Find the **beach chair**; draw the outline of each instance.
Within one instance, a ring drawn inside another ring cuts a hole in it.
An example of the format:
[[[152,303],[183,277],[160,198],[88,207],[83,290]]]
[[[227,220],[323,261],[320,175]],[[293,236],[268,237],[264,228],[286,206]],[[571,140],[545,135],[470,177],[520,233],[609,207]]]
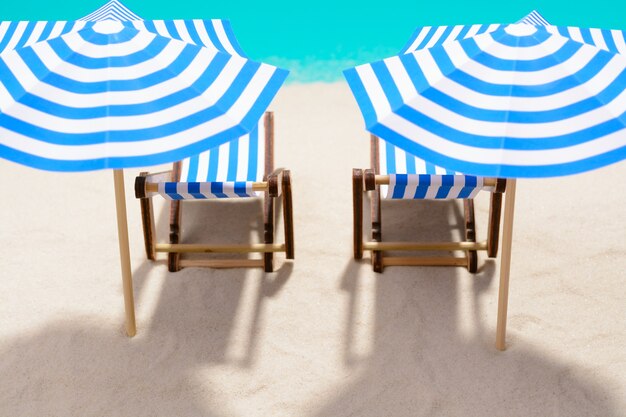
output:
[[[477,250],[485,250],[489,257],[495,257],[498,250],[502,195],[506,187],[506,180],[502,179],[468,176],[437,167],[373,135],[371,135],[371,169],[353,169],[353,181],[354,259],[362,259],[364,250],[370,250],[373,268],[377,272],[382,272],[385,266],[405,265],[426,266],[465,266],[472,273],[477,272]],[[455,242],[385,242],[382,237],[381,210],[381,194],[386,199],[434,200],[449,199],[462,199],[464,205],[465,231],[463,240]],[[491,192],[489,223],[486,241],[477,243],[473,199],[481,191]],[[372,241],[363,241],[363,192],[370,192],[371,202]],[[433,257],[419,256],[408,257],[388,256],[384,251],[412,251],[444,252],[464,251],[464,256],[449,255]]]
[[[246,135],[187,159],[174,163],[173,170],[154,174],[143,172],[135,180],[135,194],[140,200],[145,246],[148,259],[154,260],[157,252],[168,252],[168,269],[173,272],[187,266],[220,268],[243,267],[263,267],[266,272],[273,272],[273,252],[285,252],[287,259],[294,259],[293,221],[290,170],[274,168],[273,148],[274,134],[274,121],[272,112],[266,112],[255,130]],[[230,245],[181,243],[182,202],[186,200],[195,201],[234,198],[251,198],[264,197],[264,243]],[[157,243],[152,202],[152,197],[159,194],[170,201],[170,225],[169,244]],[[263,253],[262,259],[183,259],[181,253],[204,253],[208,254],[231,253],[254,253]],[[281,198],[285,244],[274,244],[274,209],[277,198]]]

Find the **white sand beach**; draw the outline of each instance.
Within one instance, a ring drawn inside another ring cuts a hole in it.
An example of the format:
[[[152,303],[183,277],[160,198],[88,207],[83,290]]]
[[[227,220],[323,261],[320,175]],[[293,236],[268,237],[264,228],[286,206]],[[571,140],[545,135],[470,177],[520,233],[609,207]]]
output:
[[[499,353],[494,347],[499,263],[480,255],[478,275],[452,267],[387,267],[382,275],[372,272],[368,252],[360,263],[352,259],[351,168],[368,166],[369,143],[358,108],[345,83],[285,86],[271,105],[276,115],[276,165],[292,169],[297,259],[291,263],[276,255],[276,273],[242,269],[220,270],[189,268],[170,274],[163,256],[156,263],[145,260],[139,206],[131,188],[139,169],[125,171],[138,332],[135,338],[126,338],[112,176],[111,171],[77,174],[47,173],[0,160],[0,220],[0,416],[210,416],[219,417],[294,416],[318,417],[349,416],[626,416],[626,221],[624,217],[626,162],[573,177],[518,181],[508,324],[508,350]],[[261,204],[257,200],[186,205],[183,214],[183,241],[257,242],[262,231]],[[419,235],[435,240],[460,234],[462,206],[455,202],[414,203],[400,202],[383,206],[383,234],[389,240]],[[488,197],[483,195],[476,200],[479,239],[487,234]],[[168,213],[164,199],[155,199],[158,230],[162,241],[167,238]]]

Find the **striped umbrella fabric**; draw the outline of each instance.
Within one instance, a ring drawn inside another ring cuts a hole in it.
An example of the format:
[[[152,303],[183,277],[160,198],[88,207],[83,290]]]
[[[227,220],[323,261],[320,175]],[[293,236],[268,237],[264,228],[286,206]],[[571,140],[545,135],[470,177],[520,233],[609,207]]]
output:
[[[81,21],[93,21],[112,20],[130,22],[138,30],[151,32],[166,37],[209,48],[214,48],[222,52],[247,58],[237,41],[229,21],[220,19],[204,20],[197,19],[189,20],[144,20],[117,0],[112,0],[97,10],[73,23],[79,30]]]
[[[549,23],[537,10],[533,10],[527,15],[519,21],[516,23],[521,23],[542,26],[547,26],[550,24]]]
[[[287,71],[212,48],[157,34],[150,30],[139,30],[132,22],[106,21],[84,22],[83,29],[70,31],[61,36],[3,53],[0,57],[0,157],[41,169],[64,171],[78,171],[153,165],[182,159],[246,134],[253,129],[287,75]],[[196,27],[192,21],[163,22],[165,27]]]
[[[17,49],[32,45],[35,43],[58,37],[71,31],[75,28],[79,29],[83,27],[85,23],[81,23],[62,21],[39,21],[35,22],[23,21],[4,21],[0,23],[0,54]]]
[[[626,53],[626,31],[589,28],[551,26],[549,22],[536,10],[530,13],[518,22],[538,26],[546,26],[546,30],[551,33],[567,37],[577,42],[584,43],[615,53]],[[435,26],[421,27],[417,28],[403,48],[400,53],[408,53],[427,48],[443,45],[455,41],[473,37],[480,34],[489,33],[505,28],[507,24],[476,24],[473,25]]]
[[[413,52],[417,50],[439,46],[458,40],[469,38],[481,34],[493,32],[504,28],[508,24],[476,24],[474,25],[431,26],[416,28],[407,42],[400,52],[401,54]],[[550,24],[546,20],[538,11],[534,10],[517,23],[522,23],[541,26],[546,26]]]
[[[562,27],[551,26],[547,26],[546,29],[549,33],[566,37],[576,42],[588,44],[607,51],[618,54],[626,54],[626,31],[620,30],[613,30],[594,28]]]
[[[119,1],[115,0],[111,0],[100,8],[80,19],[82,21],[91,21],[114,20],[121,21],[144,20],[133,12]]]
[[[84,28],[85,22],[90,21],[94,22],[106,20],[125,21],[141,21],[141,18],[117,0],[111,0],[103,6],[91,13],[76,21],[19,21],[15,22],[9,21],[0,22],[0,52],[9,51],[31,45],[35,43],[58,37],[71,31],[76,31]]]
[[[189,20],[170,21],[162,20],[153,20],[149,21],[137,20],[123,21],[140,31],[148,31],[157,35],[213,49],[233,55],[247,57],[236,39],[229,21],[220,19],[204,20]],[[12,22],[8,21],[0,22],[0,53],[30,46],[36,43],[59,37],[73,31],[79,31],[85,28],[88,22],[84,20],[77,21],[46,21],[30,22],[26,21]],[[102,20],[114,20],[111,16]]]
[[[176,200],[254,197],[260,194],[252,189],[253,183],[263,181],[265,156],[265,132],[264,119],[262,118],[255,129],[248,134],[197,155],[183,159],[181,166],[181,176],[179,182],[167,182],[159,183],[159,192],[165,199]]]
[[[471,176],[437,166],[390,143],[379,138],[379,174],[390,176],[389,185],[380,185],[382,195],[387,199],[442,199],[475,198],[480,191],[492,191],[493,187],[485,185],[482,177]],[[436,45],[442,45],[480,33],[492,32],[506,25],[479,25],[463,26],[459,25],[440,28],[429,27],[417,29],[401,53],[406,53]],[[537,25],[550,25],[543,16],[534,10],[518,22]]]
[[[492,31],[347,70],[345,75],[361,109],[369,131],[403,149],[437,165],[472,175],[514,178],[560,176],[591,170],[626,158],[626,132],[623,115],[626,111],[626,59],[622,55],[561,35],[567,29],[521,24],[514,24]]]

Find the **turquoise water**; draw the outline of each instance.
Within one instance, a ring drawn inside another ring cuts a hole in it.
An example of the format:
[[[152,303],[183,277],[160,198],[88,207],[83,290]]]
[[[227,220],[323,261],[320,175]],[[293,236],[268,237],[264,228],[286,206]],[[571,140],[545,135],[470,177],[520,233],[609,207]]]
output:
[[[189,0],[124,0],[124,4],[144,18],[229,18],[243,48],[252,58],[272,63],[291,70],[290,82],[333,81],[342,79],[341,70],[354,65],[393,55],[402,47],[416,26],[454,24],[514,22],[532,10],[537,9],[553,24],[622,29],[626,29],[626,1],[622,0],[549,0],[527,1],[506,0],[500,2],[484,0],[413,1],[399,0],[361,1],[320,0],[312,1],[290,0],[245,1],[229,0],[223,1]],[[105,4],[104,0],[72,0],[56,1],[32,0],[18,1],[0,0],[0,20],[71,20],[82,16]]]

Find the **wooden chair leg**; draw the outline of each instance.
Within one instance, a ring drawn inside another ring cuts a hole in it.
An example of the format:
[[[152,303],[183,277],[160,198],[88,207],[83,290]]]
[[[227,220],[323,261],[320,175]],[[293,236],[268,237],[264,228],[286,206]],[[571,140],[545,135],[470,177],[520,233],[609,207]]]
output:
[[[380,189],[377,185],[376,188],[371,194],[371,207],[372,229],[372,240],[376,242],[382,242],[381,206]],[[383,255],[382,251],[372,251],[372,264],[374,272],[383,273]]]
[[[149,197],[144,197],[139,199],[140,201],[142,224],[145,248],[147,259],[151,260],[155,260],[156,256],[155,245],[156,232],[155,230],[154,213],[152,203],[152,199]],[[139,176],[144,178],[150,173],[146,172],[141,172]]]
[[[290,170],[284,170],[282,180],[282,189],[283,217],[285,241],[286,253],[286,258],[293,260],[295,256],[294,241],[293,216],[292,198],[290,174]]]
[[[354,259],[362,259],[363,255],[363,171],[360,169],[353,169],[353,239]]]
[[[465,241],[472,242],[476,242],[476,234],[475,221],[474,204],[473,199],[463,199],[464,207],[465,229]],[[469,250],[467,253],[468,264],[467,265],[468,271],[471,273],[477,273],[477,262],[478,258],[477,251],[473,250]]]
[[[490,258],[495,258],[498,252],[500,228],[502,199],[502,193],[493,192],[491,195],[488,232],[487,247],[487,253]]]
[[[274,197],[271,197],[266,191],[264,201],[264,243],[269,244],[274,243]],[[264,268],[265,272],[273,272],[273,252],[267,252],[263,254],[264,264]]]
[[[169,237],[170,243],[175,244],[180,243],[180,236],[181,232],[180,227],[182,212],[182,205],[180,200],[172,200],[170,207],[170,233]],[[181,253],[169,252],[168,255],[168,268],[170,272],[176,272],[181,269],[180,262]]]
[[[380,187],[375,184],[375,175],[380,173],[380,165],[379,142],[378,137],[372,134],[370,137],[370,163],[371,169],[366,170],[364,174],[365,190],[374,192],[371,193],[371,208],[372,230],[372,239],[378,242],[382,241],[381,206]],[[372,251],[371,255],[373,270],[382,274],[383,268],[383,251]]]

